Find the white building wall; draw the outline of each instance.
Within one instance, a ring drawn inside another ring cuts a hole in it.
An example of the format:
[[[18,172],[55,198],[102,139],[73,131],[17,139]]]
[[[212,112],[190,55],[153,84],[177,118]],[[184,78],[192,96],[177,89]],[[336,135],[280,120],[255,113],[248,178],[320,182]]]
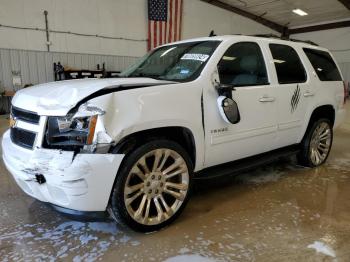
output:
[[[0,24],[9,25],[45,28],[45,23],[43,11],[48,10],[49,24],[50,29],[55,30],[68,31],[86,34],[114,36],[142,40],[146,40],[146,1],[140,0],[54,0],[0,0]],[[50,39],[52,43],[51,50],[58,52],[101,54],[119,55],[126,56],[141,56],[145,51],[146,41],[137,42],[135,41],[113,40],[64,34],[50,33]],[[46,51],[46,36],[44,32],[3,28],[0,27],[0,47],[7,48]]]
[[[209,4],[198,0],[184,0],[185,4],[184,3],[183,39],[205,36],[208,36],[211,30],[214,30],[217,35],[232,34],[270,34],[268,33],[278,34],[278,33],[269,28],[264,26],[249,19]]]
[[[43,11],[47,10],[49,14],[49,29],[88,34],[112,36],[140,40],[142,41],[115,40],[65,34],[50,33],[51,50],[57,52],[80,53],[126,56],[141,56],[146,52],[147,44],[147,0],[37,0],[0,0],[0,24],[23,27],[45,28],[45,23]],[[201,36],[207,36],[213,28],[217,34],[233,34],[237,33],[250,34],[273,33],[272,30],[253,21],[227,11],[197,0],[184,0],[183,27],[183,39]],[[0,48],[46,51],[46,37],[45,32],[5,28],[0,26]]]

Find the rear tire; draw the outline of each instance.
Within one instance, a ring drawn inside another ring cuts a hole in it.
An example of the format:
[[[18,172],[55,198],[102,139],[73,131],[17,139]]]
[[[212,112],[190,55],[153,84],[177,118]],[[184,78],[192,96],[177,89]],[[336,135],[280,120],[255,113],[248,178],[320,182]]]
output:
[[[322,165],[327,159],[329,155],[332,146],[333,138],[333,132],[332,125],[329,119],[321,118],[313,123],[308,129],[301,143],[301,151],[298,153],[297,158],[299,164],[308,167],[316,167]]]
[[[181,213],[189,200],[192,184],[192,177],[193,167],[189,156],[185,150],[178,144],[169,140],[156,140],[145,143],[135,150],[127,154],[117,175],[116,181],[111,194],[111,208],[112,216],[136,231],[145,232],[149,232],[158,230],[173,222]]]

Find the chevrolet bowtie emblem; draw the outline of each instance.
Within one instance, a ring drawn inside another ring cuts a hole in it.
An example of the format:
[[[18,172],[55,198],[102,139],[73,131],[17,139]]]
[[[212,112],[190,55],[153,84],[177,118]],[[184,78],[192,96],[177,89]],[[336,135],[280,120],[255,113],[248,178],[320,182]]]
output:
[[[14,127],[16,124],[16,119],[15,119],[11,116],[10,115],[9,124],[10,128]]]

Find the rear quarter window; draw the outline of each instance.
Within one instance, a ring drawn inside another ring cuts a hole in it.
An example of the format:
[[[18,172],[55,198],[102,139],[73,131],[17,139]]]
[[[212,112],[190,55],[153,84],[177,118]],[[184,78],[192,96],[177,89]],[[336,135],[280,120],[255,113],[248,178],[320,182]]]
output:
[[[339,71],[334,61],[328,52],[312,49],[307,48],[303,48],[303,49],[305,53],[312,65],[314,69],[320,80],[321,81],[342,81],[342,79]]]

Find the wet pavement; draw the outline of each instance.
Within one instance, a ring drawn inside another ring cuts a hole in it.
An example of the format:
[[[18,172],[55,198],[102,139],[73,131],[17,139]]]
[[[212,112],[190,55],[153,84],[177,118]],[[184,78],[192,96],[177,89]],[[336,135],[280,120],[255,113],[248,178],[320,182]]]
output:
[[[350,111],[346,122],[336,131],[332,152],[326,164],[319,168],[309,169],[296,166],[293,159],[286,159],[233,178],[216,179],[197,183],[194,195],[184,212],[176,222],[162,231],[149,234],[140,234],[115,224],[113,221],[83,222],[71,220],[53,211],[50,207],[27,196],[20,190],[4,167],[0,159],[0,261],[124,261],[229,261],[350,261]],[[0,132],[3,133],[6,123],[5,118],[0,117]],[[346,107],[350,110],[350,103]]]

